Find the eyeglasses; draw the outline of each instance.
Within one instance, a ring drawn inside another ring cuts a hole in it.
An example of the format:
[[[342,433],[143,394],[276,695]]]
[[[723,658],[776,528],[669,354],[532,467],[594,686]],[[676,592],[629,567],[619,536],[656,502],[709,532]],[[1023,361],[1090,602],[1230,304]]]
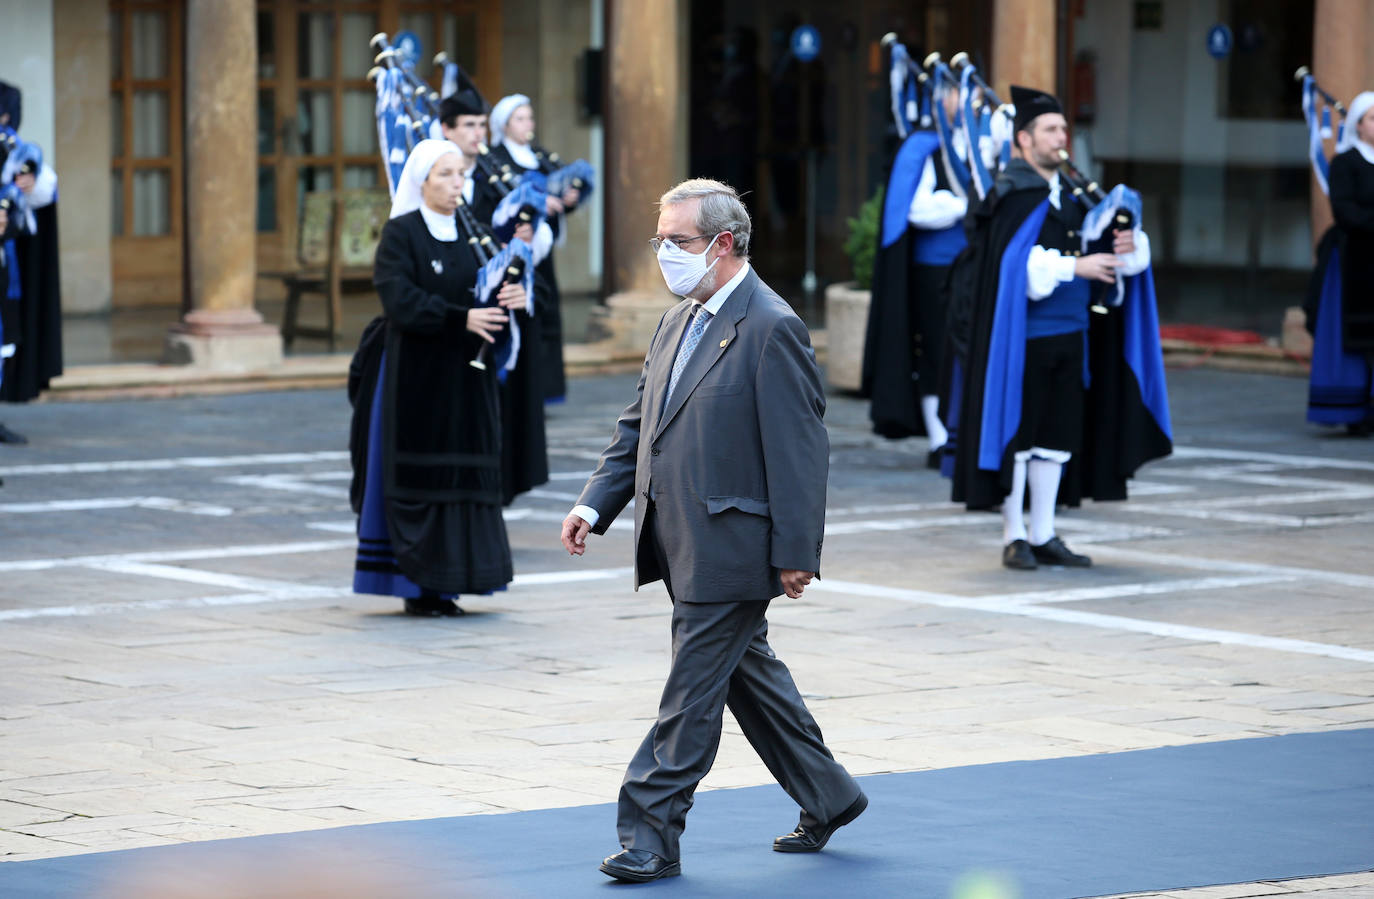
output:
[[[665,243],[680,247],[698,240],[715,237],[715,234],[704,234],[693,237],[677,239],[653,237],[648,240],[649,244],[652,250],[656,255]]]

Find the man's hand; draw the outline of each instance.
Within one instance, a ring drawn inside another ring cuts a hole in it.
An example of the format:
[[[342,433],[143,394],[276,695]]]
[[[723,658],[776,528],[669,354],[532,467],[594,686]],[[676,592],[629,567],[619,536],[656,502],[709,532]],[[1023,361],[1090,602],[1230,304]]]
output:
[[[549,194],[546,198],[546,215],[553,216],[564,212],[564,206],[561,200]]]
[[[1111,283],[1115,283],[1115,269],[1122,265],[1122,261],[1113,254],[1103,253],[1099,253],[1078,257],[1075,263],[1074,272],[1075,276],[1086,279]]]
[[[532,245],[533,244],[535,231],[533,225],[527,222],[516,225],[514,232],[514,237]]]
[[[561,540],[563,545],[571,555],[580,556],[584,554],[586,550],[585,540],[592,527],[586,521],[576,514],[569,514],[563,522]]]
[[[576,208],[580,200],[580,191],[575,188],[568,188],[562,193],[561,200],[566,210]]]
[[[1135,252],[1136,246],[1134,239],[1134,229],[1129,230],[1117,230],[1113,231],[1113,253],[1120,256],[1129,255]]]
[[[21,173],[14,176],[13,183],[23,191],[27,195],[33,191],[35,184],[35,176],[31,173]]]
[[[788,569],[780,570],[780,578],[787,598],[799,598],[814,576],[814,572]]]

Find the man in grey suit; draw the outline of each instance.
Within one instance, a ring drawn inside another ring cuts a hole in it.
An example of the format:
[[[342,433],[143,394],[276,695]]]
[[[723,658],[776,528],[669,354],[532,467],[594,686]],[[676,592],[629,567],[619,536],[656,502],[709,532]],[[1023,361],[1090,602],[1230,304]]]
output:
[[[629,764],[619,795],[618,828],[622,851],[602,862],[601,871],[619,880],[644,882],[680,873],[679,838],[697,785],[714,763],[726,705],[772,774],[802,809],[796,830],[773,841],[777,852],[818,852],[837,829],[857,817],[868,804],[855,779],[833,758],[786,667],[767,645],[766,609],[779,593],[797,599],[820,568],[829,448],[823,417],[825,401],[808,331],[789,306],[761,281],[748,264],[750,217],[732,187],[702,178],[678,185],[661,197],[657,234],[651,242],[670,290],[686,298],[664,315],[649,347],[633,401],[619,417],[612,440],[563,526],[562,542],[573,556],[585,553],[587,533],[602,534],[633,497],[635,504],[635,588],[662,578],[672,601],[672,662],[655,723]]]

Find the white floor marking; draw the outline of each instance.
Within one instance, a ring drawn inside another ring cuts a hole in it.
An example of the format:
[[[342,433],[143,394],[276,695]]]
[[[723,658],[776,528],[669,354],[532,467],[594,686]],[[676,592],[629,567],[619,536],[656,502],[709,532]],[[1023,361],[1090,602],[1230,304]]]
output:
[[[274,588],[243,593],[159,600],[144,600],[16,609],[0,609],[0,622],[41,618],[67,618],[117,615],[130,612],[219,607],[314,599],[388,599],[370,594],[355,594],[350,586],[298,585],[282,583]],[[629,578],[633,571],[630,567],[577,571],[543,572],[516,576],[511,586],[539,586],[586,583],[591,581]],[[166,571],[164,566],[131,566],[131,573],[160,577],[189,573],[184,569]],[[201,582],[228,585],[233,576],[223,576],[220,580],[206,580]],[[211,572],[188,572],[192,574],[216,574]],[[164,568],[164,573],[157,573],[157,568]],[[175,577],[176,581],[192,578]]]
[[[1339,468],[1364,471],[1374,471],[1374,462],[1369,462],[1328,457],[1259,452],[1190,446],[1180,446],[1174,445],[1171,459],[1228,459],[1247,462],[1270,463],[1294,467]]]
[[[1374,664],[1374,651],[1342,646],[1239,632],[1087,612],[1053,606],[1023,605],[1010,601],[1014,595],[999,597],[967,597],[825,579],[813,582],[806,590],[890,599],[903,602],[1010,615],[1124,631],[1136,632],[1208,643],[1221,643],[1365,662]]]
[[[315,589],[314,585],[303,584],[274,580],[155,563],[112,560],[83,566],[91,569],[138,576],[224,587],[246,591],[285,593],[293,593],[299,590],[308,592]]]
[[[119,471],[152,471],[182,468],[199,469],[203,468],[226,467],[348,461],[350,457],[347,451],[286,453],[207,457],[175,457],[171,458],[58,464],[41,464],[0,467],[0,477],[28,475],[104,473]]]
[[[131,508],[142,508],[189,514],[220,517],[232,515],[234,510],[228,507],[194,502],[165,497],[146,496],[142,497],[116,497],[92,499],[63,500],[23,503],[0,503],[0,515],[57,512],[90,511]]]
[[[54,557],[38,559],[0,561],[0,572],[21,571],[36,571],[68,567],[99,567],[104,564],[134,562],[166,562],[268,556],[302,553],[328,552],[346,549],[356,549],[356,540],[330,540],[196,548],[82,556]]]
[[[1309,582],[1316,581],[1360,588],[1374,589],[1374,575],[1300,567],[1275,565],[1182,555],[1171,552],[1155,552],[1115,546],[1103,546],[1094,551],[1107,557],[1177,568],[1194,568],[1206,571],[1263,574],[1290,577]]]
[[[282,474],[221,477],[218,481],[240,486],[289,492],[326,496],[330,498],[348,500],[350,490],[346,487],[328,486],[315,483],[311,483],[311,479]]]

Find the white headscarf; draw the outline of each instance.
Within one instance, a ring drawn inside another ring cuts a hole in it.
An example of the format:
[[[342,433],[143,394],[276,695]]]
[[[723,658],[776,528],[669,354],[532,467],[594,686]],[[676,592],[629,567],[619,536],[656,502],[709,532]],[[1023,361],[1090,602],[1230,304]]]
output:
[[[1374,165],[1374,147],[1358,138],[1357,126],[1362,117],[1374,107],[1374,91],[1365,91],[1356,96],[1350,105],[1346,116],[1344,133],[1336,148],[1337,154],[1355,147],[1367,161]]]
[[[532,106],[530,98],[522,94],[512,94],[501,99],[492,109],[489,115],[489,126],[491,134],[491,143],[496,144],[503,143],[505,136],[505,127],[511,115],[521,106]]]
[[[447,140],[425,139],[416,144],[407,159],[397,185],[389,218],[395,218],[418,209],[423,205],[422,186],[437,160],[448,153],[456,153],[462,159],[462,152],[457,145]]]

